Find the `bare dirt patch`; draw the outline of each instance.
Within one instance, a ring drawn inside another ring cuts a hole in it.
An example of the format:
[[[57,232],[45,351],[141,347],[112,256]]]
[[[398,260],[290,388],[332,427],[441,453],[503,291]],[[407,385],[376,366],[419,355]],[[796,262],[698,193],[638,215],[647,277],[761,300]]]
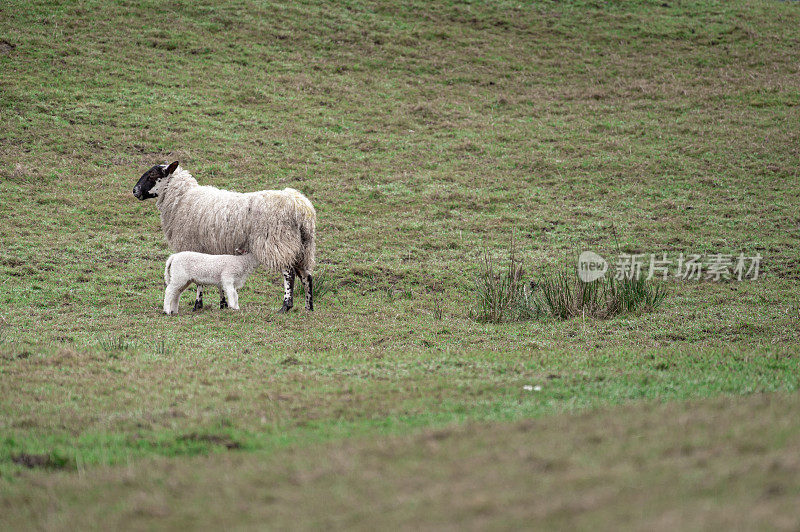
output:
[[[180,437],[180,441],[198,442],[209,443],[209,444],[222,446],[230,450],[233,450],[241,448],[241,444],[233,439],[225,435],[191,433]]]
[[[65,469],[69,468],[69,461],[65,459],[49,454],[40,454],[20,453],[15,455],[12,455],[11,460],[15,463],[31,469]]]

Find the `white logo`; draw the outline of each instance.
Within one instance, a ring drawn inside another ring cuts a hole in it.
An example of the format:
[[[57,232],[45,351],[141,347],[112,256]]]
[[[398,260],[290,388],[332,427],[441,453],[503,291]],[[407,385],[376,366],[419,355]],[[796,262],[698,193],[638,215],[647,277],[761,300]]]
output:
[[[608,263],[602,256],[590,251],[583,251],[578,258],[578,276],[582,281],[587,283],[592,282],[603,277],[608,269]]]

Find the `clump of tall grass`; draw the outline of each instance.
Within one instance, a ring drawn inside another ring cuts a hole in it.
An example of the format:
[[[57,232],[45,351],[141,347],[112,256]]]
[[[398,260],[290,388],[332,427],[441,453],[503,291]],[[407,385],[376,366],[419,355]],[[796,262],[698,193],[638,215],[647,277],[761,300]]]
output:
[[[105,351],[123,351],[131,349],[134,347],[134,343],[126,339],[124,335],[109,335],[99,340],[100,347]]]
[[[508,258],[505,268],[498,266],[485,247],[481,274],[478,279],[476,288],[477,300],[477,307],[472,313],[474,318],[481,322],[499,323],[505,320],[513,319],[518,312],[523,293],[523,273],[522,262],[517,256],[514,240],[512,235]]]
[[[500,267],[485,249],[481,272],[476,285],[476,305],[469,315],[478,321],[495,323],[545,318],[567,319],[573,317],[590,317],[605,319],[621,314],[652,311],[660,305],[666,296],[666,287],[641,277],[629,279],[602,278],[588,283],[580,280],[574,267],[556,274],[543,273],[537,281],[523,281],[524,272],[512,238],[508,259],[504,267]]]
[[[536,303],[538,309],[543,309],[551,316],[561,319],[584,316],[606,319],[616,315],[642,311],[652,311],[660,305],[666,296],[666,287],[662,284],[656,284],[643,277],[628,279],[602,278],[588,283],[583,281],[573,272],[564,272],[542,279],[538,284],[540,298]]]
[[[438,295],[436,295],[436,284],[434,283],[433,313],[434,319],[437,321],[441,321],[443,318],[443,310],[440,299]]]
[[[331,291],[332,285],[325,271],[321,271],[313,276],[313,284],[312,291],[315,300],[322,298],[327,293]],[[295,298],[302,301],[306,295],[302,284],[298,279],[295,284]]]
[[[440,302],[438,298],[434,298],[433,315],[435,320],[440,321],[443,319],[443,309]]]
[[[166,356],[171,355],[172,349],[168,343],[167,343],[166,339],[162,337],[154,342],[154,353],[159,356]]]

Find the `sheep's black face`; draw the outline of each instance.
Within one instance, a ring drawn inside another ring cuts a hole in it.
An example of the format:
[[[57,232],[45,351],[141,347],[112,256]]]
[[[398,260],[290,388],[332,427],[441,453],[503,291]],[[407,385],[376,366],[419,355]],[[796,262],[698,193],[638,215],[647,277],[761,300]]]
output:
[[[166,182],[171,175],[177,168],[179,163],[176,161],[168,165],[155,165],[143,174],[133,189],[133,193],[136,198],[140,200],[144,200],[158,196]]]

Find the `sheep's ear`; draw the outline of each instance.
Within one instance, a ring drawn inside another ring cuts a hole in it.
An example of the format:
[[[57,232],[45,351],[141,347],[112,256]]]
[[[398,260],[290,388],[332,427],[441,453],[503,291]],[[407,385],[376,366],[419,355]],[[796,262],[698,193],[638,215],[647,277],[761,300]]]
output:
[[[177,168],[179,165],[179,161],[175,161],[172,163],[166,168],[165,173],[167,176],[172,174]]]

